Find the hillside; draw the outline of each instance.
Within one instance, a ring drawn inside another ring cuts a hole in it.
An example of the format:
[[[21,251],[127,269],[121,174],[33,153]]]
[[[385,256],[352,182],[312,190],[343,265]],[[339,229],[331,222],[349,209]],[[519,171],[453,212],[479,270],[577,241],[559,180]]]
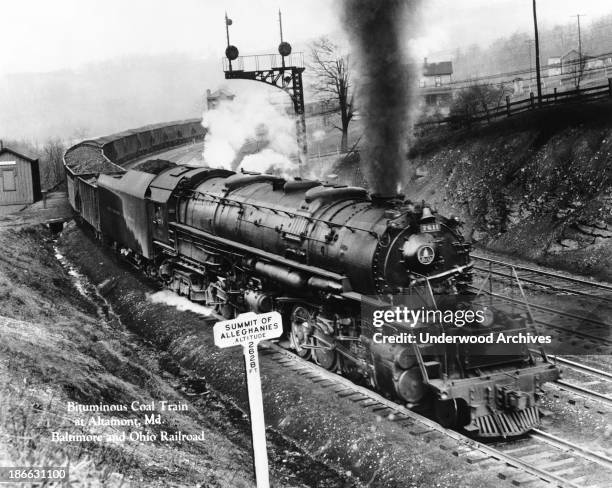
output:
[[[235,407],[233,400],[209,387],[207,379],[178,365],[168,352],[161,351],[126,328],[91,282],[78,273],[59,252],[65,253],[52,235],[41,227],[33,214],[26,214],[21,220],[5,219],[0,222],[0,241],[3,251],[0,261],[0,455],[2,466],[70,466],[70,486],[118,488],[139,487],[180,487],[243,488],[255,486],[251,466],[250,427],[243,412]],[[351,486],[343,477],[321,463],[313,460],[278,434],[270,433],[268,440],[272,481],[276,487]],[[130,410],[102,412],[73,410],[69,405],[131,405],[134,401],[145,404],[164,402],[185,405],[180,411],[163,411],[161,424],[130,426],[130,421],[142,416]],[[165,429],[169,432],[197,433],[200,438],[173,442],[151,441],[133,435],[158,434]],[[53,432],[63,435],[99,435],[103,440],[54,440]],[[71,226],[70,235],[77,235],[74,253],[94,244]],[[131,276],[126,269],[113,268],[113,278]],[[108,271],[109,267],[98,260],[93,266]],[[109,292],[113,287],[108,280],[100,289]],[[323,485],[316,482],[317,475],[328,481]],[[41,484],[19,483],[24,488]],[[171,317],[177,310],[167,306]],[[202,326],[201,318],[194,314],[195,319]]]
[[[559,107],[513,117],[489,126],[462,132],[446,132],[418,140],[414,144],[409,155],[407,173],[413,175],[404,187],[404,193],[413,200],[426,200],[446,215],[454,214],[464,221],[464,233],[483,246],[550,265],[608,279],[612,277],[612,102]],[[356,179],[355,163],[348,163],[335,168],[344,183],[364,184]]]
[[[608,278],[612,277],[612,139],[612,103],[562,107],[516,117],[476,131],[420,141],[413,148],[410,161],[422,176],[414,179],[407,187],[412,198],[430,200],[441,212],[458,214],[466,223],[466,228],[473,239],[491,248],[553,265]]]

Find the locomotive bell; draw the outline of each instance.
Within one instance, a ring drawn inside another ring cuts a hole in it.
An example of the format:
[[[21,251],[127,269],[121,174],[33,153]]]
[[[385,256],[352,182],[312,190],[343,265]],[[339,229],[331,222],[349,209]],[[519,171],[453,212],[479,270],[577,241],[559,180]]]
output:
[[[426,206],[427,207],[423,207],[422,215],[420,220],[423,222],[428,221],[435,218],[430,208]]]

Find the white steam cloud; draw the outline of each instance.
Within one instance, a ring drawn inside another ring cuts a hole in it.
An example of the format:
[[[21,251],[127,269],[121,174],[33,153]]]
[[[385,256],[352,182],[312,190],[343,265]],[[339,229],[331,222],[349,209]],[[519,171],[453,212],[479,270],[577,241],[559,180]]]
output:
[[[170,305],[175,307],[180,311],[184,311],[189,310],[204,316],[209,316],[213,313],[211,309],[192,302],[185,297],[180,296],[173,292],[168,290],[162,290],[152,294],[147,294],[147,299],[153,303]]]
[[[318,129],[314,131],[312,135],[313,139],[318,142],[319,141],[323,140],[326,134],[326,132],[325,131],[321,129]]]
[[[245,156],[240,164],[239,168],[245,171],[263,172],[283,175],[296,176],[295,172],[296,168],[296,163],[291,160],[287,157],[277,152],[270,148],[266,148],[257,153]]]
[[[234,99],[221,101],[218,107],[204,112],[202,125],[207,129],[203,154],[204,164],[211,167],[219,167],[236,171],[244,170],[278,174],[287,177],[298,176],[296,130],[295,120],[280,107],[275,106],[263,96],[256,94],[247,95],[239,94]]]

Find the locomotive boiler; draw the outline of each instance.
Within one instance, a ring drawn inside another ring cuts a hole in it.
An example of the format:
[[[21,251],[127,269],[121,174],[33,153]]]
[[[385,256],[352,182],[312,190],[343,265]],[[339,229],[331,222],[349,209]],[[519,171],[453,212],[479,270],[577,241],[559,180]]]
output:
[[[264,312],[277,309],[284,315],[286,333],[281,344],[324,367],[341,373],[407,405],[434,415],[443,425],[459,427],[480,436],[508,436],[521,434],[539,424],[538,401],[541,383],[557,378],[559,371],[544,358],[537,362],[524,344],[508,345],[503,351],[485,344],[432,347],[395,341],[376,341],[377,336],[393,337],[433,327],[448,333],[461,329],[456,324],[420,323],[409,326],[393,320],[380,328],[372,322],[372,311],[402,304],[429,309],[469,310],[472,306],[466,291],[470,281],[470,250],[460,231],[460,221],[442,216],[423,202],[412,202],[398,195],[387,197],[371,195],[364,189],[300,179],[286,180],[274,175],[231,172],[223,169],[183,166],[158,161],[146,171],[133,169],[121,174],[100,174],[95,184],[95,210],[74,209],[81,215],[96,215],[96,220],[88,221],[97,235],[162,284],[191,299],[208,305],[227,318],[246,311]],[[510,335],[525,333],[525,319],[488,308],[485,323],[462,327],[462,332],[477,336],[501,330]]]
[[[337,292],[356,291],[363,295],[398,294],[430,276],[436,275],[435,286],[450,288],[464,285],[469,278],[469,249],[456,229],[458,221],[435,217],[427,206],[413,204],[398,196],[387,198],[371,197],[363,188],[328,185],[315,181],[298,180],[288,181],[272,175],[236,174],[209,178],[178,197],[176,227],[179,234],[194,229],[262,251],[272,257],[251,260],[248,265],[255,273],[302,294],[306,291]],[[205,251],[186,241],[179,241],[179,253],[203,263],[208,257]],[[296,264],[307,266],[301,272]]]

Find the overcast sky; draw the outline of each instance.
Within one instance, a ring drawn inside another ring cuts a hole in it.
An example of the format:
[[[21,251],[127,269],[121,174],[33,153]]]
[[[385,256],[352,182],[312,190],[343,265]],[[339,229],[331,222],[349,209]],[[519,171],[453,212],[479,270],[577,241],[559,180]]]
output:
[[[22,0],[2,3],[2,30],[0,46],[0,74],[28,71],[47,71],[78,67],[84,64],[135,54],[144,55],[173,52],[185,52],[204,58],[220,58],[226,45],[223,18],[226,9],[235,23],[231,28],[232,42],[240,48],[241,54],[260,53],[278,44],[277,10],[282,8],[285,39],[298,44],[324,34],[338,35],[342,30],[336,10],[340,0],[153,0]],[[485,45],[496,38],[518,31],[532,31],[531,0],[423,0],[423,32],[417,35],[419,56],[442,56],[456,47],[477,43]],[[595,19],[612,11],[611,0],[538,0],[538,14],[542,27],[571,22],[571,15],[584,14],[582,25],[586,27]]]

